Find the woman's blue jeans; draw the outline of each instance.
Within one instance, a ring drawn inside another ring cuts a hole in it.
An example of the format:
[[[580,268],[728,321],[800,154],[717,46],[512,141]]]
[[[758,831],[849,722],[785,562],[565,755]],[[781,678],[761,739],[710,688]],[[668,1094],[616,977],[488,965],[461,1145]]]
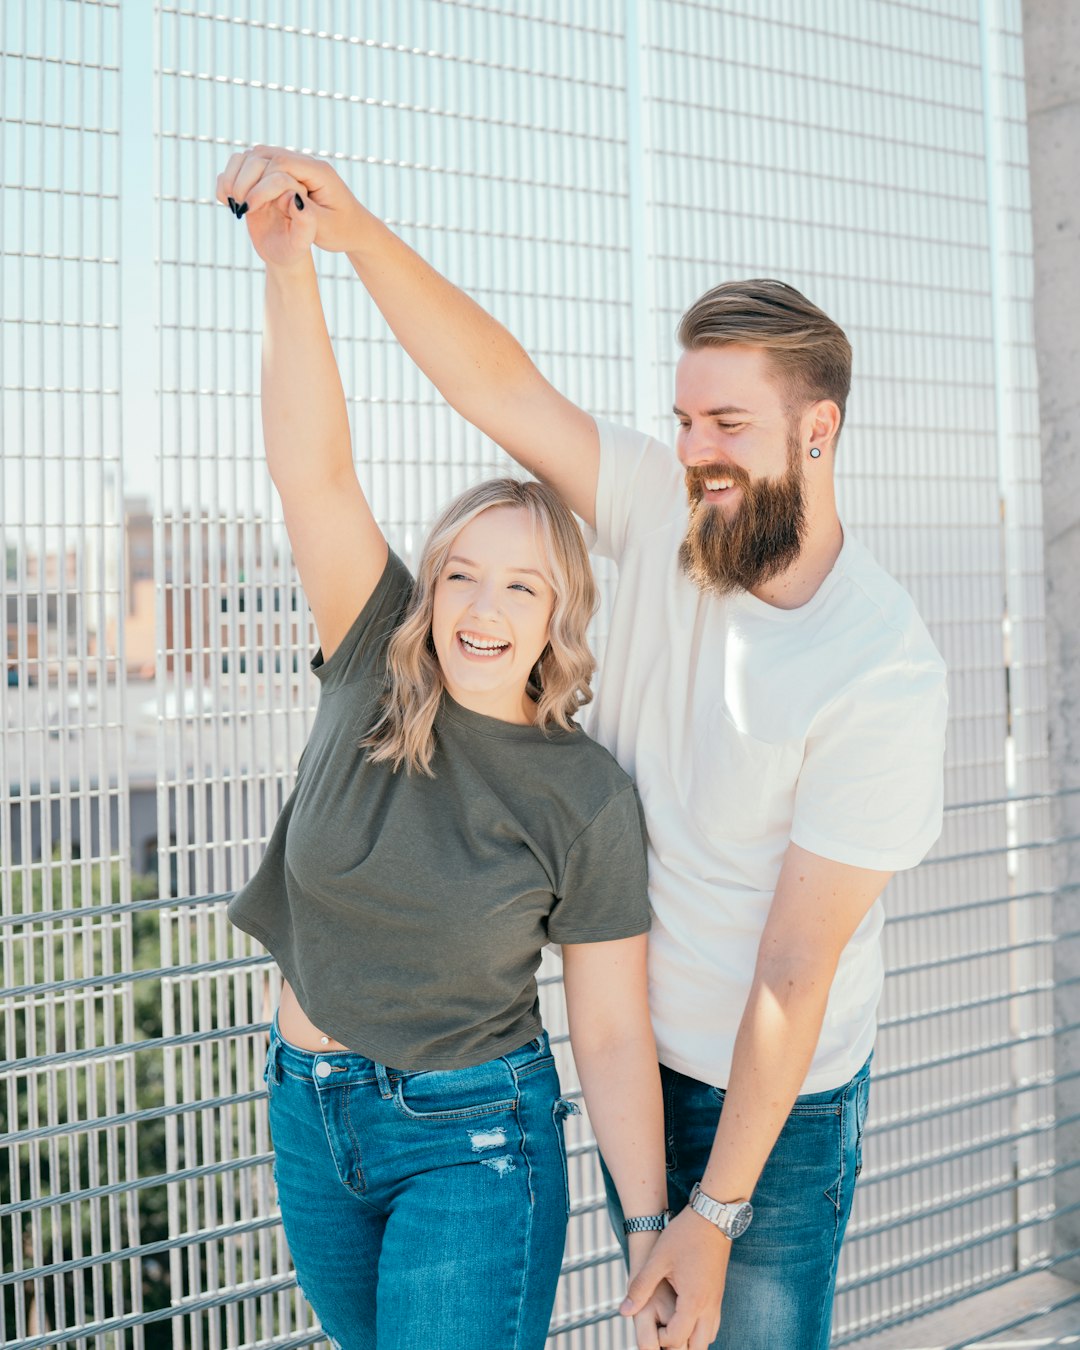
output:
[[[569,1206],[563,1120],[575,1108],[564,1100],[546,1035],[506,1055],[470,1069],[403,1073],[351,1052],[310,1053],[283,1041],[274,1022],[266,1068],[277,1187],[285,1232],[300,1285],[332,1340],[345,1350],[539,1350],[544,1344],[560,1271]]]
[[[837,1089],[798,1097],[765,1166],[752,1197],[754,1217],[748,1230],[733,1242],[721,1312],[721,1329],[711,1350],[828,1350],[838,1260],[861,1163],[861,1139],[869,1099],[870,1061],[850,1081]],[[704,1172],[723,1107],[725,1092],[661,1065],[666,1121],[669,1206],[676,1213],[688,1203],[690,1190]],[[617,1233],[623,1228],[616,1195],[608,1181],[608,1204]]]

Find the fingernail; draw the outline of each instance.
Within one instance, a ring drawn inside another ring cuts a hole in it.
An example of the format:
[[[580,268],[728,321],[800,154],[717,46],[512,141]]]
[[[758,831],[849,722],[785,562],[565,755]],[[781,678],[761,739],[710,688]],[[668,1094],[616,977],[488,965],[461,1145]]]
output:
[[[630,1314],[633,1310],[633,1302],[629,1299],[624,1300],[619,1309],[620,1314],[625,1316]]]
[[[303,211],[305,207],[304,201],[299,193],[295,193],[294,199],[297,210]]]
[[[249,204],[245,202],[237,206],[235,214],[238,220],[242,218],[247,212],[249,208]]]
[[[235,216],[237,206],[236,201],[230,195],[227,199],[229,207]]]

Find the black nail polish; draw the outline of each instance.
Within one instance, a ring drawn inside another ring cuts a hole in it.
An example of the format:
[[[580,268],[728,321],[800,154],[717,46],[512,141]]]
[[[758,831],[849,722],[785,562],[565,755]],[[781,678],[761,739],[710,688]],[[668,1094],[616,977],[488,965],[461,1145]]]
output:
[[[236,216],[238,220],[243,218],[243,217],[247,212],[249,208],[249,204],[245,202],[239,205],[236,210]]]
[[[235,216],[237,205],[235,199],[230,196],[227,199],[228,205]]]
[[[297,210],[303,211],[305,207],[304,201],[299,193],[295,193],[294,199]]]

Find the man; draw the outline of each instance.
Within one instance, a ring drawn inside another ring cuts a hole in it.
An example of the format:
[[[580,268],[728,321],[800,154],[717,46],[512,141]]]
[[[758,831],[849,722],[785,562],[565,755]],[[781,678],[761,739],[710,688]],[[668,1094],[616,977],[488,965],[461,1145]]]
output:
[[[404,347],[454,407],[560,494],[594,532],[596,550],[618,562],[619,583],[591,729],[638,781],[650,837],[650,891],[656,920],[650,942],[650,991],[665,1088],[672,1220],[630,1286],[623,1313],[636,1312],[666,1279],[678,1298],[658,1345],[749,1350],[825,1350],[838,1260],[857,1175],[881,970],[879,896],[893,871],[917,864],[940,830],[945,669],[908,596],[842,528],[835,501],[833,470],[850,378],[850,349],[842,330],[795,290],[775,280],[725,284],[704,295],[682,318],[674,404],[677,456],[646,436],[596,421],[550,386],[506,329],[438,274],[358,203],[329,165],[261,146],[230,168],[236,199],[252,208],[296,191],[317,214],[319,246],[345,252]]]

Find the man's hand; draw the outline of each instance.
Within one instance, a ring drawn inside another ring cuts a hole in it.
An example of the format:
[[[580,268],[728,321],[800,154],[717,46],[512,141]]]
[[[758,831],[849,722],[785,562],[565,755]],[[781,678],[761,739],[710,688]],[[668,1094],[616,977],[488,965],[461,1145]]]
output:
[[[731,1245],[730,1240],[695,1212],[686,1207],[670,1224],[637,1274],[631,1279],[621,1313],[636,1320],[666,1281],[674,1291],[676,1298],[674,1315],[658,1333],[657,1344],[665,1350],[707,1350],[715,1338],[720,1324],[720,1311]]]
[[[230,197],[243,209],[252,212],[289,194],[299,193],[308,209],[304,222],[314,224],[313,242],[323,250],[345,253],[359,242],[369,215],[333,167],[325,161],[277,147],[258,144],[249,151],[233,154],[217,182],[217,199],[226,205]]]

